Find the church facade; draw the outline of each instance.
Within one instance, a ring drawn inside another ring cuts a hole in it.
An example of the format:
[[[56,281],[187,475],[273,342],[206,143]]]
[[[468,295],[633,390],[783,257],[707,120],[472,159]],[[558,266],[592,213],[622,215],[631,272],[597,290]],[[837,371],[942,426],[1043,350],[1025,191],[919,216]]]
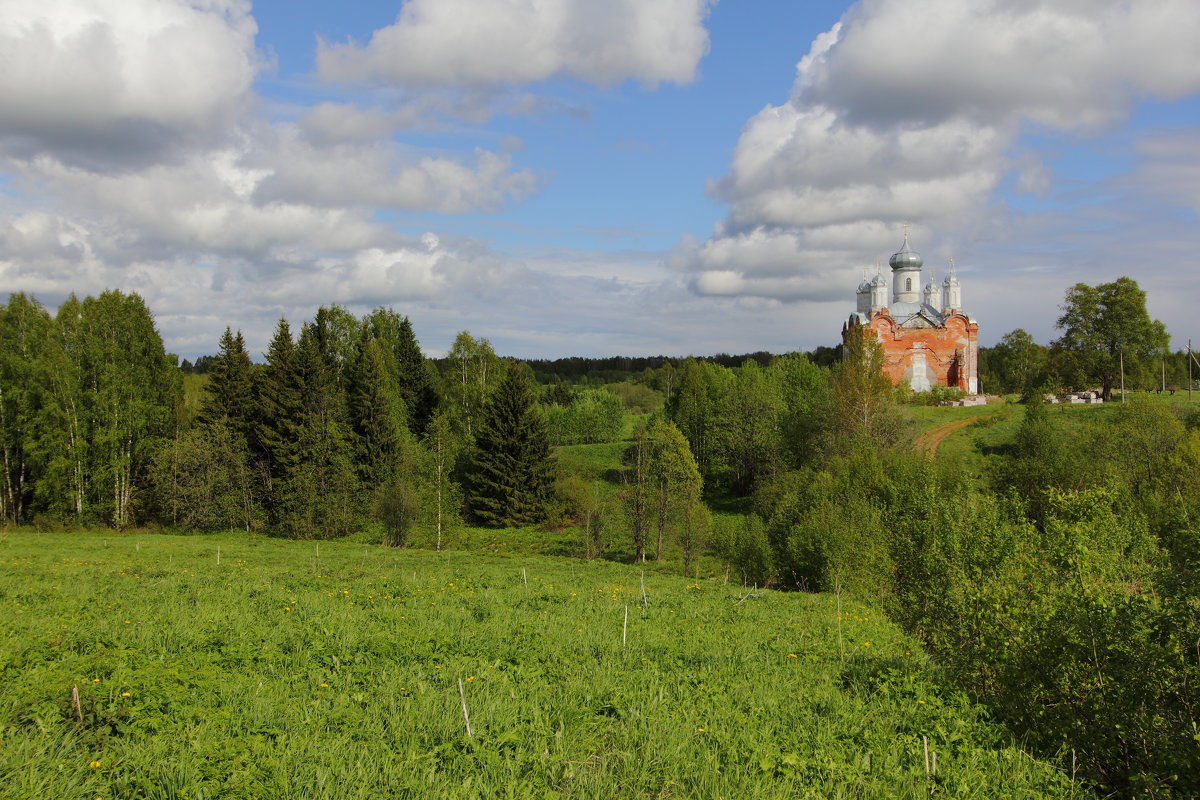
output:
[[[978,394],[978,323],[963,311],[961,287],[951,262],[950,273],[940,285],[932,276],[925,286],[921,287],[923,260],[919,253],[911,249],[906,231],[901,250],[892,255],[889,261],[892,273],[891,286],[880,272],[860,285],[857,292],[857,307],[843,330],[843,334],[852,327],[867,326],[881,342],[885,358],[885,370],[895,385],[905,381],[913,391],[927,391],[937,386],[957,387],[968,395]]]

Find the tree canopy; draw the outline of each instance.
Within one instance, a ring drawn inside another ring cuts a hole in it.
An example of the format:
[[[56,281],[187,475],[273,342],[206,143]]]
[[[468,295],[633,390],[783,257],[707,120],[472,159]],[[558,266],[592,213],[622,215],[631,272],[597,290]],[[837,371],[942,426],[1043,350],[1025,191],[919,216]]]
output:
[[[1154,357],[1164,355],[1169,347],[1169,337],[1163,324],[1149,317],[1146,307],[1146,296],[1135,281],[1126,276],[1112,282],[1091,286],[1079,283],[1067,290],[1056,327],[1064,333],[1052,346],[1062,358],[1061,375],[1077,388],[1087,388],[1087,384],[1099,385],[1105,400],[1111,399],[1113,387],[1119,385],[1122,368],[1140,382],[1141,373],[1153,369]]]

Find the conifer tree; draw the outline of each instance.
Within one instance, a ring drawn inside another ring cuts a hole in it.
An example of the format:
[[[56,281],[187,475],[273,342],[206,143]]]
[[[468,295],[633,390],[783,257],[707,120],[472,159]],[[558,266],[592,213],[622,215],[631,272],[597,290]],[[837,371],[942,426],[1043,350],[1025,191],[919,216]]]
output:
[[[354,434],[356,462],[361,479],[366,487],[377,487],[392,481],[397,475],[405,446],[408,442],[407,412],[380,341],[371,337],[370,327],[363,324],[358,348],[347,372],[347,402],[351,429]]]
[[[436,409],[438,398],[434,380],[428,361],[423,355],[409,319],[390,309],[378,308],[371,312],[364,321],[370,326],[371,336],[380,342],[389,357],[389,366],[408,413],[408,424],[412,433],[419,434],[424,431]]]
[[[235,335],[228,326],[220,339],[219,352],[208,373],[208,381],[205,385],[206,395],[197,420],[202,424],[211,424],[222,420],[234,435],[241,439],[241,448],[252,449],[257,441],[257,417],[258,406],[253,365],[247,352],[243,335],[240,330]]]
[[[356,496],[358,485],[353,463],[350,435],[345,422],[345,400],[338,386],[337,365],[325,356],[316,325],[305,325],[290,359],[291,367],[278,376],[285,381],[290,375],[294,381],[296,407],[288,428],[292,436],[280,453],[278,485],[274,486],[277,526],[301,538],[334,537],[349,533],[356,517]],[[269,361],[267,389],[273,388],[275,365],[270,363],[278,342],[282,367],[287,346],[280,338],[281,330],[273,343]],[[272,414],[272,426],[284,421]]]
[[[257,438],[261,444],[265,460],[262,478],[264,486],[264,500],[270,525],[279,525],[285,514],[286,497],[283,491],[299,459],[296,430],[301,415],[300,380],[296,368],[296,350],[287,321],[281,318],[269,347],[260,388]]]
[[[525,364],[511,366],[485,406],[475,433],[475,443],[467,484],[467,499],[473,514],[483,524],[496,527],[528,525],[542,521],[545,515],[544,507],[550,493],[551,471],[549,439],[535,401],[531,372]]]

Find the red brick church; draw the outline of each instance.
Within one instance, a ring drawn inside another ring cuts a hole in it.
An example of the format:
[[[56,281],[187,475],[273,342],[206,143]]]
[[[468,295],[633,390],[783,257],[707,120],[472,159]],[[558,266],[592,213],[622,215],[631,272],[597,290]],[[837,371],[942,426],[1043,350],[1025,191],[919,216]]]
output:
[[[951,261],[949,275],[940,286],[933,278],[921,289],[923,258],[910,247],[906,230],[902,248],[889,259],[892,275],[890,298],[886,279],[879,273],[859,286],[857,293],[857,309],[842,332],[853,326],[866,325],[880,338],[885,356],[885,371],[896,385],[905,380],[913,391],[927,391],[936,386],[957,387],[970,396],[978,392],[978,324],[962,310],[961,289]]]

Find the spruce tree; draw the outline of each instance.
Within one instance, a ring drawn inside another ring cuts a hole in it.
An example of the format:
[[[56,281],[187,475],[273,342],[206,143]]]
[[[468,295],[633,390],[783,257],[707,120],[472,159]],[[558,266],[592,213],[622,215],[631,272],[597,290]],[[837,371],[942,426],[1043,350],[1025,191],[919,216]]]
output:
[[[210,369],[205,387],[206,395],[197,420],[202,424],[209,425],[218,422],[224,422],[237,438],[241,438],[241,448],[253,449],[257,440],[256,428],[258,407],[253,366],[246,349],[244,338],[240,330],[235,334],[227,327],[220,341],[219,352]]]
[[[354,468],[351,436],[346,423],[346,402],[340,383],[340,364],[330,362],[321,337],[321,329],[316,323],[304,325],[297,345],[295,363],[300,389],[300,411],[296,429],[297,460],[285,489],[290,514],[286,527],[294,534],[304,538],[340,536],[350,532],[355,521],[358,484]]]
[[[467,499],[473,514],[484,525],[498,527],[534,524],[545,519],[545,504],[550,494],[551,471],[549,437],[535,402],[532,375],[527,365],[518,364],[507,370],[503,380],[485,405],[475,432],[475,444],[467,481]]]
[[[408,414],[392,373],[388,368],[388,357],[379,341],[371,337],[369,326],[363,325],[358,349],[347,371],[347,401],[351,428],[354,434],[355,462],[364,485],[369,488],[379,487],[392,481],[397,476],[409,438],[407,424]]]
[[[296,348],[286,319],[280,319],[268,350],[265,368],[260,386],[257,438],[261,443],[265,457],[265,466],[263,478],[265,499],[269,524],[279,525],[286,514],[287,497],[284,490],[298,462],[297,425],[301,415],[300,380],[296,368]]]
[[[382,307],[374,310],[365,319],[372,338],[378,340],[388,356],[389,367],[396,385],[408,411],[408,426],[415,435],[424,431],[436,409],[438,402],[438,395],[435,385],[434,376],[415,336],[410,320],[391,309]]]

